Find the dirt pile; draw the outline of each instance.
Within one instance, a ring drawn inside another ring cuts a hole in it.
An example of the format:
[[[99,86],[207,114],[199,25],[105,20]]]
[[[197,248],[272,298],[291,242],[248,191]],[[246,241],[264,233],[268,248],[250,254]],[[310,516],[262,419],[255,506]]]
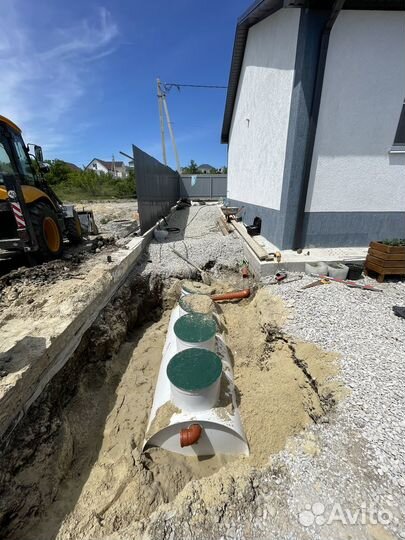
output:
[[[297,433],[313,422],[317,422],[333,404],[333,396],[338,387],[338,382],[329,379],[338,373],[334,356],[321,351],[311,344],[297,344],[280,330],[286,315],[282,302],[278,298],[272,297],[266,289],[260,289],[253,301],[236,304],[227,304],[223,309],[225,323],[228,333],[228,342],[235,360],[235,382],[240,394],[240,409],[251,451],[251,460],[255,466],[266,464],[270,455],[276,453],[284,447],[288,437]],[[323,366],[323,378],[319,377],[319,365]]]
[[[33,287],[49,286],[61,280],[74,279],[79,279],[87,270],[85,263],[89,261],[93,254],[105,249],[106,253],[114,249],[115,240],[112,236],[106,238],[99,236],[78,246],[67,246],[61,259],[47,262],[30,267],[25,266],[21,266],[12,270],[4,275],[0,276],[0,309],[8,305],[19,297],[23,296],[26,288]],[[16,263],[21,264],[21,259],[17,258]]]

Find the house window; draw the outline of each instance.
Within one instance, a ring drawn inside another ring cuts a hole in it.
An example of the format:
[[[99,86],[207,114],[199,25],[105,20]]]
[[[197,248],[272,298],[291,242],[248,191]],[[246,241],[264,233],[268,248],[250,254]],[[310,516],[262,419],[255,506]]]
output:
[[[397,128],[395,135],[394,142],[391,151],[394,152],[405,152],[405,101],[404,101],[401,112]]]

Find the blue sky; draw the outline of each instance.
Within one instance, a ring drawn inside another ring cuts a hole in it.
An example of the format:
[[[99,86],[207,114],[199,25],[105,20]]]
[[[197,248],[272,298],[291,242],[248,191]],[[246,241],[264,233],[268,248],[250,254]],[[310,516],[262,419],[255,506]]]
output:
[[[227,85],[236,19],[251,2],[247,0],[205,0],[201,2],[190,0],[80,0],[1,0],[0,35],[0,114],[9,117],[22,128],[26,142],[42,144],[46,158],[60,158],[80,165],[87,164],[93,157],[122,159],[118,151],[130,152],[132,142],[161,160],[161,152],[156,87],[156,76],[166,82]],[[198,163],[207,162],[218,167],[226,163],[226,146],[219,144],[226,90],[172,89],[167,97],[182,165],[194,158]],[[174,165],[172,150],[169,143],[169,164]]]

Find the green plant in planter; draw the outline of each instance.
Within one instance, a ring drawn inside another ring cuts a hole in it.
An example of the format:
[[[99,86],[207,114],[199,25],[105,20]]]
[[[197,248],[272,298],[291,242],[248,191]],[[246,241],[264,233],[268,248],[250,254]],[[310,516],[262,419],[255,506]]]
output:
[[[395,239],[390,239],[392,240],[386,239],[380,242],[382,243],[382,244],[390,246],[399,247],[405,247],[405,238],[401,239],[397,239],[397,238]]]

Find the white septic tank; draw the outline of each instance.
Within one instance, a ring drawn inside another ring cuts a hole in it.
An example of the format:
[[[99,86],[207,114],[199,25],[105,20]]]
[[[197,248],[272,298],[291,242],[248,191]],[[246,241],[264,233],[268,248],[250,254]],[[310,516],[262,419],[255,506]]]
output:
[[[212,316],[199,313],[190,313],[182,316],[183,311],[178,304],[173,310],[170,320],[144,443],[144,450],[154,447],[159,447],[185,455],[194,456],[207,456],[219,453],[249,455],[249,449],[241,421],[233,379],[233,368],[223,334],[218,333],[216,322]]]

